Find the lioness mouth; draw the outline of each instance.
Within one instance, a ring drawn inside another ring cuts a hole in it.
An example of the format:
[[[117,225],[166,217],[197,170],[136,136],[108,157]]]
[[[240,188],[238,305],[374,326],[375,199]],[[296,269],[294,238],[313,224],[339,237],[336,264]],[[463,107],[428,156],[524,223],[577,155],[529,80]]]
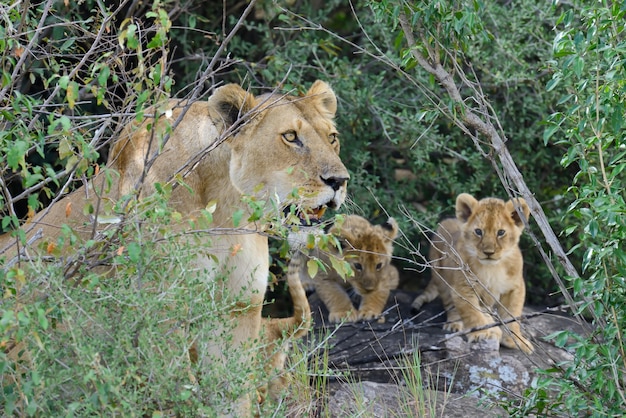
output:
[[[307,226],[312,225],[319,224],[327,208],[326,206],[322,206],[315,208],[310,208],[306,209],[298,208],[292,205],[292,206],[285,209],[285,215],[294,214],[299,220],[300,226]]]

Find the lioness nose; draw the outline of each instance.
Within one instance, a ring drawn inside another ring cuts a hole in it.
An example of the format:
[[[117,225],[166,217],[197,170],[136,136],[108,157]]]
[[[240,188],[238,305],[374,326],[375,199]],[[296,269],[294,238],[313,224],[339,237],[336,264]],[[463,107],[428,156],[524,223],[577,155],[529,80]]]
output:
[[[348,180],[348,177],[341,177],[335,176],[325,177],[321,176],[322,181],[327,185],[329,186],[335,191],[339,190],[342,186],[346,184]]]

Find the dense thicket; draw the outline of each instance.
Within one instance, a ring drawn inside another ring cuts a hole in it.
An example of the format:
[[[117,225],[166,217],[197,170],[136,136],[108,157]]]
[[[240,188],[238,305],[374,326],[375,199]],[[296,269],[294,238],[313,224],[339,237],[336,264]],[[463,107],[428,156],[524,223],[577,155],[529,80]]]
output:
[[[581,397],[562,397],[563,410],[589,407],[600,392],[623,406],[624,351],[622,346],[624,279],[623,225],[623,152],[624,6],[601,1],[593,7],[577,2],[555,5],[533,1],[399,2],[291,1],[224,2],[174,1],[151,2],[41,1],[0,4],[0,212],[3,230],[9,230],[93,174],[106,159],[108,147],[126,122],[140,116],[147,106],[169,96],[203,99],[218,85],[235,81],[256,92],[274,89],[302,91],[318,77],[331,83],[339,98],[338,124],[342,143],[342,157],[351,173],[347,210],[374,219],[389,214],[397,218],[405,236],[398,243],[398,264],[412,269],[404,279],[423,286],[428,271],[421,274],[427,242],[425,235],[441,216],[453,215],[453,201],[459,192],[504,197],[517,191],[505,188],[489,157],[493,155],[489,142],[477,143],[453,122],[463,109],[447,98],[441,84],[409,57],[411,48],[427,51],[430,44],[453,76],[468,80],[491,107],[484,112],[502,130],[506,144],[529,189],[535,195],[583,278],[573,277],[570,287],[583,303],[580,309],[607,331],[576,346],[588,372],[567,364],[554,371]],[[558,304],[563,298],[530,238],[522,241],[530,302]],[[408,45],[398,21],[401,12],[407,14],[424,45]],[[3,272],[3,294],[21,286],[19,273]],[[538,385],[526,409],[545,407],[543,386]],[[48,310],[35,306],[32,319],[43,327]],[[29,396],[38,394],[40,377],[31,375]],[[607,393],[598,386],[607,376],[612,383]],[[617,340],[616,345],[595,345],[606,340]],[[251,12],[238,24],[245,9]],[[10,329],[13,319],[4,319]]]

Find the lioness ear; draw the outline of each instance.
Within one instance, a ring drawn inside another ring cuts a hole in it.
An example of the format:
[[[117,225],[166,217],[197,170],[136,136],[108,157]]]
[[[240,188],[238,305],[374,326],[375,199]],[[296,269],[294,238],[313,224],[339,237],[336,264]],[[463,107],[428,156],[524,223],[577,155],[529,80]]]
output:
[[[467,193],[463,193],[457,196],[456,203],[456,215],[457,219],[464,223],[467,222],[473,211],[478,202],[474,197]]]
[[[214,93],[208,100],[211,108],[216,110],[220,116],[225,127],[230,127],[241,117],[254,108],[255,104],[255,100],[253,95],[246,91],[240,86],[236,84],[228,84],[217,89]]]
[[[398,234],[398,225],[396,221],[393,217],[390,217],[386,222],[381,225],[384,235],[390,240],[392,240],[396,238]]]
[[[506,208],[511,214],[511,216],[516,226],[523,229],[525,225],[524,223],[524,219],[521,218],[515,207],[513,200],[509,200],[506,204]],[[527,204],[523,198],[516,198],[517,203],[523,214],[526,220],[529,220],[530,210]]]
[[[337,99],[335,94],[329,85],[321,80],[314,81],[314,83],[306,94],[307,97],[315,97],[316,101],[315,104],[317,108],[329,118],[334,118],[337,110]]]

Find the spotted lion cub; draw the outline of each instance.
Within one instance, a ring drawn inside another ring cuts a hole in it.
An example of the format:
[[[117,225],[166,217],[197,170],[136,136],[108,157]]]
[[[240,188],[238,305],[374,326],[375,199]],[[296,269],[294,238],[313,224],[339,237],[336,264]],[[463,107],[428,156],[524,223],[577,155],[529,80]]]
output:
[[[305,267],[300,270],[303,285],[310,290],[314,288],[329,311],[329,322],[368,320],[379,318],[379,323],[385,320],[381,315],[391,291],[398,286],[399,276],[397,269],[390,263],[393,251],[393,241],[399,232],[396,220],[390,217],[383,225],[373,225],[362,217],[355,215],[347,215],[342,225],[336,224],[328,232],[338,237],[342,252],[336,251],[330,254],[320,252],[316,254],[326,267],[326,271],[319,270],[312,279]],[[354,274],[344,280],[333,267],[329,258],[335,256],[349,262]],[[359,309],[355,309],[347,292],[351,287],[361,298]]]
[[[528,219],[529,208],[522,198],[505,202],[496,198],[487,198],[477,201],[473,196],[463,193],[458,196],[456,202],[456,218],[442,221],[433,239],[429,255],[433,273],[432,278],[424,293],[415,299],[412,306],[416,309],[440,296],[448,313],[448,322],[443,328],[450,331],[459,331],[483,326],[495,322],[489,313],[494,304],[501,320],[506,321],[521,315],[525,298],[525,285],[523,277],[523,259],[518,243],[525,224],[516,208]],[[532,343],[522,336],[519,323],[513,321],[506,324],[506,333],[498,326],[470,333],[468,337],[469,342],[496,337],[505,347],[518,348],[529,354],[534,350]]]

